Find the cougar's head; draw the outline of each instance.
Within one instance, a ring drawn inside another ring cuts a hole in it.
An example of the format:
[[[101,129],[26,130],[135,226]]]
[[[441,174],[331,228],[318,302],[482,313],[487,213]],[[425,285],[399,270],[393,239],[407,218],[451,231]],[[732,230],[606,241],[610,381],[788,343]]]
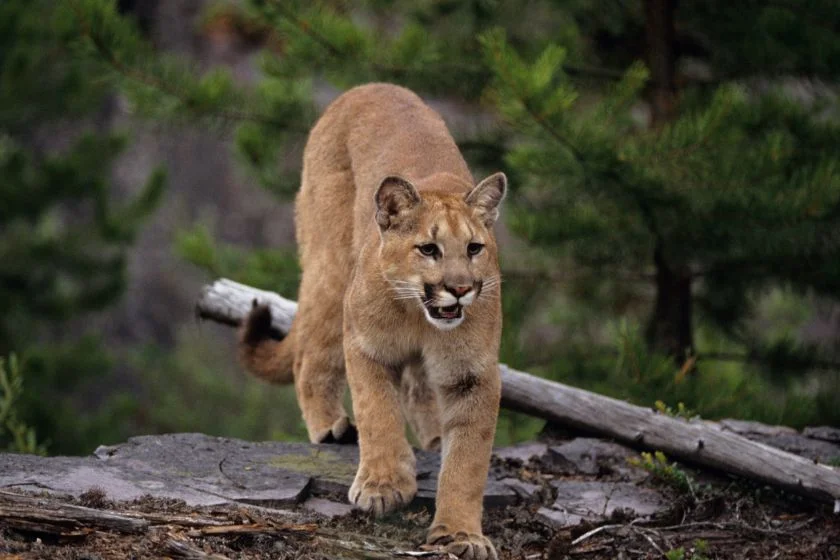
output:
[[[497,297],[500,281],[495,240],[491,229],[498,216],[498,207],[504,197],[507,181],[503,173],[495,173],[465,193],[458,179],[445,173],[423,180],[419,190],[408,180],[398,177],[388,177],[380,185],[375,195],[376,219],[381,234],[380,257],[381,268],[391,287],[390,298],[418,303],[430,324],[441,330],[454,329],[464,321],[466,308],[482,297]]]

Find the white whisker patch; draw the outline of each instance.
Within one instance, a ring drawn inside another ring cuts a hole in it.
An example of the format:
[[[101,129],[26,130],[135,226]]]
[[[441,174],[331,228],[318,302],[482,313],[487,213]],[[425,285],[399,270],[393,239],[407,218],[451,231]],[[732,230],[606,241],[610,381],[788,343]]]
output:
[[[458,304],[465,306],[472,304],[475,299],[475,294],[476,294],[475,290],[471,290],[470,292],[463,296],[458,299]]]
[[[435,299],[439,307],[445,307],[453,305],[459,303],[458,298],[446,291],[439,291]]]

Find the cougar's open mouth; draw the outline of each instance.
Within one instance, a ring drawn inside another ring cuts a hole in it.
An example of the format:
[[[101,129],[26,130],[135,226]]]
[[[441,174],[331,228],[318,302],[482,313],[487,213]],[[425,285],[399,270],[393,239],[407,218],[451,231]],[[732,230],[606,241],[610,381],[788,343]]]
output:
[[[429,304],[424,304],[430,316],[435,319],[446,319],[448,320],[461,318],[462,314],[463,308],[459,303],[444,307],[436,307]]]

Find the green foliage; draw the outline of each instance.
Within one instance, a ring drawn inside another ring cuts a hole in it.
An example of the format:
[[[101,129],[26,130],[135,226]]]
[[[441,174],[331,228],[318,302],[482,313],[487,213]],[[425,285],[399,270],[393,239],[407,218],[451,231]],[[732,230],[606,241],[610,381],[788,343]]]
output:
[[[124,142],[115,137],[84,135],[67,154],[39,156],[8,135],[0,151],[0,219],[3,225],[0,235],[0,257],[6,265],[0,273],[0,281],[6,288],[0,295],[0,308],[47,318],[64,319],[85,310],[99,308],[113,301],[124,287],[125,252],[139,226],[161,198],[164,181],[163,172],[155,173],[139,196],[121,208],[114,208],[105,178],[111,163],[121,150]],[[8,326],[0,322],[0,333],[7,333]]]
[[[494,442],[494,446],[505,446],[512,445],[519,442],[534,440],[539,434],[545,425],[544,421],[525,414],[517,413],[505,410],[501,410],[498,419]]]
[[[840,40],[835,31],[840,23],[840,15],[833,0],[813,0],[808,3],[808,10],[802,10],[796,2],[763,2],[759,0],[747,0],[736,2],[717,1],[680,4],[680,17],[683,25],[704,29],[704,41],[709,47],[711,60],[720,73],[726,76],[747,75],[797,74],[835,78],[840,70]]]
[[[797,336],[771,337],[747,328],[762,294],[773,286],[785,286],[795,293],[835,294],[840,280],[840,246],[834,233],[840,225],[840,160],[833,147],[840,137],[837,119],[817,118],[823,108],[797,102],[776,91],[761,95],[738,84],[723,84],[712,91],[689,89],[683,95],[676,118],[653,129],[635,116],[648,74],[640,64],[630,65],[619,82],[594,94],[581,88],[564,69],[564,49],[549,44],[538,54],[526,59],[513,48],[500,28],[480,35],[486,62],[494,74],[487,96],[517,136],[506,159],[515,179],[507,220],[514,231],[545,252],[546,258],[569,257],[573,268],[606,278],[593,280],[586,297],[601,286],[612,289],[616,278],[632,278],[634,286],[614,298],[614,307],[635,307],[647,288],[676,305],[661,274],[682,275],[688,285],[688,302],[664,313],[684,318],[696,332],[705,325],[724,333],[754,367],[742,367],[738,390],[756,395],[768,390],[754,375],[757,370],[795,395],[790,379],[826,367],[827,349],[803,343]],[[725,393],[697,382],[702,377],[721,377],[689,332],[696,354],[689,360],[703,372],[674,374],[675,365],[656,352],[627,352],[627,337],[620,335],[620,359],[612,379],[632,377],[639,385],[620,384],[626,396],[648,400],[653,395],[684,402],[706,414],[711,393],[726,400]],[[656,333],[677,330],[677,324],[652,328],[662,317],[648,312],[648,349],[658,349]]]
[[[693,489],[694,485],[690,476],[683,471],[676,463],[669,463],[665,454],[660,451],[653,452],[655,453],[641,452],[641,458],[628,458],[628,463],[634,466],[644,469],[649,473],[658,481],[684,494],[693,494]]]
[[[545,1],[529,2],[526,6],[516,2],[493,2],[473,1],[437,3],[395,2],[369,2],[351,7],[343,3],[327,0],[315,2],[280,2],[276,0],[249,0],[242,9],[224,8],[227,16],[261,30],[272,38],[271,44],[282,45],[283,61],[274,65],[288,78],[312,75],[313,71],[322,72],[329,81],[342,88],[370,81],[390,81],[431,93],[442,93],[475,99],[480,96],[490,75],[482,60],[476,34],[494,25],[503,25],[519,44],[526,45],[550,38],[560,41],[577,55],[581,44],[577,25],[570,13]]]
[[[690,420],[697,417],[693,411],[685,407],[684,402],[679,402],[677,408],[675,409],[667,405],[661,400],[657,400],[654,405],[656,410],[660,413],[674,418],[680,418]]]
[[[138,231],[162,198],[166,175],[158,169],[133,197],[116,197],[110,185],[111,166],[127,144],[124,135],[96,133],[87,119],[109,94],[109,86],[92,60],[73,56],[78,36],[74,8],[83,3],[11,0],[0,4],[0,201],[0,347],[0,356],[17,348],[26,372],[26,392],[15,397],[19,401],[17,421],[31,427],[50,444],[51,452],[72,452],[90,448],[109,426],[101,414],[112,414],[109,405],[78,410],[88,383],[107,379],[110,363],[99,342],[68,322],[114,303],[126,286],[126,256]],[[66,146],[54,147],[48,137],[70,118],[76,127],[64,135]]]
[[[701,539],[695,539],[693,543],[692,558],[694,560],[708,560],[707,553],[709,552],[709,548],[708,541]]]
[[[699,268],[732,273],[735,261],[773,268],[775,275],[796,275],[796,268],[777,266],[803,256],[830,267],[838,250],[828,233],[836,224],[831,210],[840,198],[840,181],[835,153],[828,147],[837,141],[840,129],[831,123],[814,121],[808,109],[780,97],[768,96],[750,103],[741,87],[722,85],[708,101],[689,102],[678,118],[653,134],[636,128],[627,107],[637,99],[647,75],[641,66],[630,67],[623,80],[598,103],[584,107],[577,89],[562,71],[562,49],[549,45],[533,63],[524,62],[509,46],[499,30],[483,35],[486,57],[496,76],[491,95],[500,111],[525,140],[509,154],[509,163],[524,176],[511,225],[530,240],[540,245],[570,244],[580,264],[642,267],[650,264],[654,243],[664,243],[666,255],[675,263],[699,261]],[[815,283],[797,276],[796,282]]]
[[[310,78],[299,76],[294,80],[289,80],[272,57],[262,57],[262,69],[266,77],[254,90],[238,87],[227,69],[215,68],[204,72],[181,57],[168,56],[154,51],[140,35],[129,19],[119,16],[113,2],[106,0],[69,0],[67,17],[77,33],[73,46],[76,57],[87,65],[108,84],[119,89],[129,100],[135,113],[144,117],[174,122],[185,119],[215,128],[236,127],[236,151],[239,158],[264,186],[279,193],[292,193],[297,184],[293,173],[278,172],[276,163],[282,148],[305,133],[314,118]]]
[[[192,431],[256,441],[269,440],[306,440],[306,431],[297,405],[293,386],[270,386],[243,372],[235,363],[235,349],[232,343],[219,345],[216,340],[205,336],[205,330],[213,327],[209,325],[199,329],[193,326],[184,327],[179,333],[175,351],[166,353],[152,346],[137,352],[132,359],[133,366],[144,373],[144,382],[135,413],[135,421],[141,424],[144,433],[159,433]]]
[[[709,558],[706,554],[708,551],[708,545],[707,541],[700,539],[696,539],[693,543],[693,547],[687,551],[684,547],[680,547],[669,550],[664,553],[667,560],[708,560]]]
[[[673,359],[648,349],[638,324],[629,320],[620,321],[610,329],[600,328],[603,319],[599,312],[581,307],[570,312],[577,318],[573,324],[563,316],[558,316],[560,326],[568,324],[571,331],[578,333],[566,346],[536,352],[535,365],[527,367],[528,371],[640,405],[652,407],[662,412],[689,419],[699,416],[710,419],[734,417],[799,427],[824,423],[832,425],[840,420],[837,410],[837,392],[840,387],[840,374],[822,371],[804,376],[788,378],[785,382],[768,378],[764,364],[758,364],[710,359],[690,360],[678,368]],[[698,347],[738,355],[743,348],[735,346],[718,332],[704,327],[699,332]],[[526,339],[512,342],[516,350],[511,356],[524,356],[532,346]],[[684,403],[669,412],[667,403]],[[564,308],[569,304],[561,299],[557,304]]]
[[[19,417],[19,401],[24,392],[23,381],[23,374],[16,356],[12,353],[7,360],[0,356],[0,411],[0,442],[5,442],[5,449],[10,452],[42,455],[46,454],[46,445],[38,442],[34,428],[26,425]]]
[[[213,278],[225,277],[261,289],[276,291],[291,299],[296,298],[300,272],[297,262],[296,253],[293,249],[263,249],[249,250],[215,243],[209,229],[204,226],[199,225],[190,230],[180,232],[176,241],[176,250],[185,259],[205,271]]]

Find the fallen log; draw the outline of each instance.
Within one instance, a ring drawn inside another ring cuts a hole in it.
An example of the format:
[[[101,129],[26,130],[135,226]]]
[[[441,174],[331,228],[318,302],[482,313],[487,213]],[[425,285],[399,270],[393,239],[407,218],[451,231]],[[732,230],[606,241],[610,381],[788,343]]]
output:
[[[185,537],[178,535],[170,535],[168,539],[163,543],[162,550],[172,557],[187,560],[229,560],[229,557],[217,554],[207,553],[192,544]]]
[[[146,530],[150,524],[148,520],[138,519],[107,510],[101,510],[68,504],[63,504],[50,500],[43,500],[39,498],[6,492],[0,492],[0,525],[22,530],[59,535],[86,528],[105,529],[125,533],[134,533]]]
[[[502,406],[637,447],[661,451],[674,458],[701,466],[717,469],[776,486],[797,494],[834,504],[834,513],[840,513],[840,471],[724,430],[713,422],[674,418],[643,407],[517,371],[502,364]],[[196,309],[198,316],[231,325],[238,325],[251,308],[254,300],[271,305],[273,325],[281,335],[288,331],[297,308],[296,303],[275,293],[259,290],[225,279],[220,279],[202,290]]]

